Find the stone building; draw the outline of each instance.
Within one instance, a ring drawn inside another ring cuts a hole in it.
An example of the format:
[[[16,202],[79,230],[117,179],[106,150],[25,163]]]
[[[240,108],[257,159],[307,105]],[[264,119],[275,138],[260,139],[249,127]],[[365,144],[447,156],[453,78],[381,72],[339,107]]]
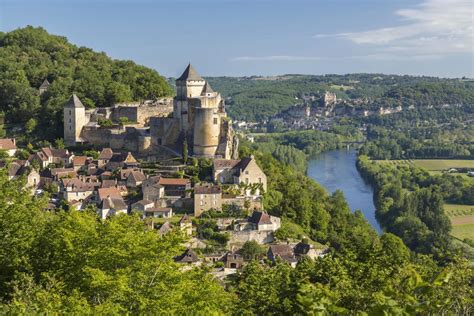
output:
[[[196,185],[194,188],[194,214],[197,218],[204,212],[208,211],[212,209],[217,210],[222,210],[222,191],[220,187],[215,185],[210,185],[206,184],[204,185]]]
[[[224,101],[219,93],[215,92],[210,86],[196,71],[190,63],[183,73],[176,81],[177,94],[174,100],[172,118],[154,117],[150,119],[150,131],[152,143],[155,147],[165,146],[172,147],[176,144],[181,144],[186,141],[192,155],[200,157],[219,157],[228,159],[236,156],[238,143],[230,122],[226,115]],[[183,148],[173,148],[179,151]]]
[[[267,178],[265,174],[257,164],[254,156],[251,156],[240,160],[230,159],[215,159],[213,162],[213,179],[216,183],[225,184],[244,184],[249,186],[258,184],[262,187],[249,188],[245,191],[247,196],[258,196],[262,194],[261,189],[266,192],[267,186]]]
[[[180,156],[183,150],[183,143],[187,142],[190,155],[202,157],[219,157],[228,159],[238,156],[238,140],[226,115],[224,102],[219,93],[215,92],[205,80],[189,65],[181,76],[176,80],[177,94],[173,100],[166,98],[141,103],[123,104],[87,110],[76,95],[73,95],[64,107],[64,138],[66,146],[72,146],[78,143],[87,143],[151,155]],[[98,123],[108,120],[116,123],[121,120],[123,124],[113,124],[107,127]]]

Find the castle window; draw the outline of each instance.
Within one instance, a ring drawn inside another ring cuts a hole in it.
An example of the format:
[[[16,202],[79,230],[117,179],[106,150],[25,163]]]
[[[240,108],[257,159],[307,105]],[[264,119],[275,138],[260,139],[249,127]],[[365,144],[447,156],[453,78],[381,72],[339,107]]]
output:
[[[71,119],[69,119],[69,123],[71,123]]]
[[[72,113],[71,109],[70,111],[69,109],[69,115],[73,114]]]
[[[213,124],[216,125],[218,124],[218,119],[217,118],[213,118]]]
[[[259,183],[262,183],[262,178],[259,178]]]

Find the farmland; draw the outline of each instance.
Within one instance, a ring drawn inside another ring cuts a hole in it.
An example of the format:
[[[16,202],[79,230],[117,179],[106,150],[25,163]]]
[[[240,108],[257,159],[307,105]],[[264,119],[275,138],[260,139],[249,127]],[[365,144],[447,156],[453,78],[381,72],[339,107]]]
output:
[[[452,232],[453,236],[462,240],[466,239],[474,240],[474,205],[463,205],[449,204],[445,204],[444,208],[446,213],[450,219],[453,227]]]

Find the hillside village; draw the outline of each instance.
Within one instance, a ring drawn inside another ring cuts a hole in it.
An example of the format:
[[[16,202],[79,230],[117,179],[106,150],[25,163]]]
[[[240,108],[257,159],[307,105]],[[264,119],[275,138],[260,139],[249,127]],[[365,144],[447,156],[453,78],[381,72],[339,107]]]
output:
[[[174,260],[186,266],[206,264],[215,268],[214,273],[220,277],[234,273],[252,258],[241,249],[255,245],[262,251],[265,247],[267,260],[282,260],[294,267],[300,258],[323,256],[327,248],[307,239],[281,242],[274,235],[282,226],[282,220],[265,212],[263,198],[267,188],[267,177],[253,156],[238,158],[238,141],[232,129],[232,122],[226,117],[224,101],[189,64],[182,76],[177,79],[178,92],[174,100],[161,100],[156,102],[87,110],[75,94],[64,106],[64,143],[35,150],[17,147],[15,139],[0,139],[0,148],[5,154],[0,166],[7,169],[9,179],[24,179],[24,185],[36,196],[49,195],[49,209],[94,211],[101,220],[122,214],[137,214],[161,236],[177,231],[187,237],[186,251]],[[135,126],[125,127],[119,122],[139,122],[140,127]],[[38,93],[46,92],[49,84],[46,80]]]

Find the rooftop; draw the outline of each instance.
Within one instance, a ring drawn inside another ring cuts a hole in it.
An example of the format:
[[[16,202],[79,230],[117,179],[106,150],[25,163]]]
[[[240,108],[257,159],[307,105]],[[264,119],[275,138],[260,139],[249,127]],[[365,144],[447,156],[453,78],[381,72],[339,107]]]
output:
[[[204,81],[204,80],[197,72],[190,63],[189,63],[187,67],[183,73],[177,80],[178,81]]]

